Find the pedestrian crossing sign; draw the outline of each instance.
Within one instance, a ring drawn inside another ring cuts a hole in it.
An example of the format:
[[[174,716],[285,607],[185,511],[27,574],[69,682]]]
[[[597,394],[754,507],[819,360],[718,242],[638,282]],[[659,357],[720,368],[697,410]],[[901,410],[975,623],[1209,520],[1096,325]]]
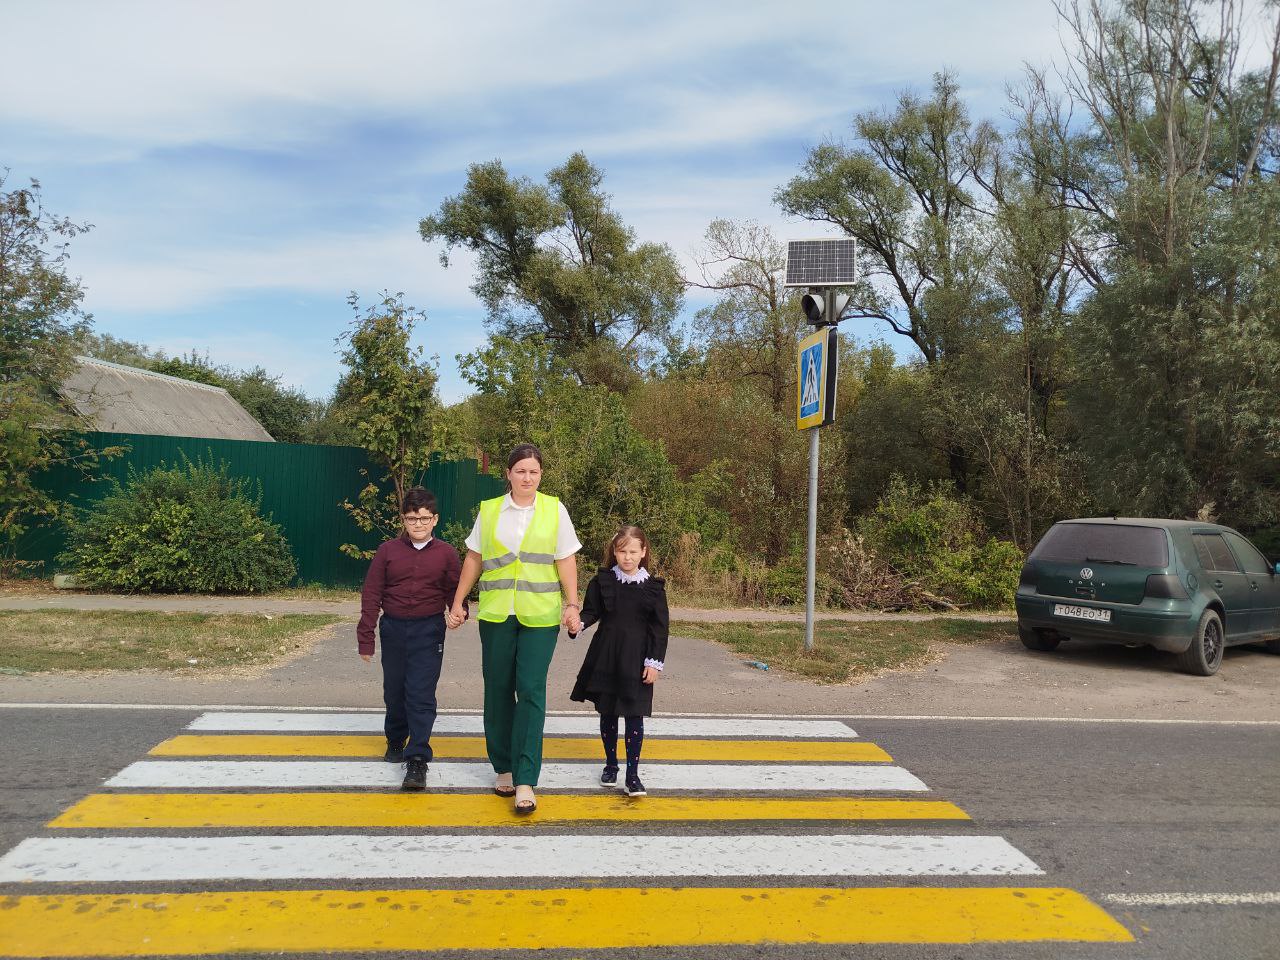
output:
[[[834,418],[837,364],[837,333],[835,327],[823,327],[800,342],[797,357],[797,428],[801,430],[828,425]]]

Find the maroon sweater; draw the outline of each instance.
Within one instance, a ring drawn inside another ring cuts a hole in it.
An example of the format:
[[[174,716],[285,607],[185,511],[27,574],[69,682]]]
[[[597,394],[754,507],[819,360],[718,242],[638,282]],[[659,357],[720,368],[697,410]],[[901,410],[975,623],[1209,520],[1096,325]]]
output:
[[[371,562],[362,591],[362,613],[357,629],[358,650],[362,654],[372,654],[375,647],[375,630],[380,610],[393,617],[411,619],[424,618],[440,614],[450,606],[460,578],[460,563],[457,551],[449,544],[434,537],[423,549],[415,549],[406,533],[398,538],[385,542],[377,550]]]

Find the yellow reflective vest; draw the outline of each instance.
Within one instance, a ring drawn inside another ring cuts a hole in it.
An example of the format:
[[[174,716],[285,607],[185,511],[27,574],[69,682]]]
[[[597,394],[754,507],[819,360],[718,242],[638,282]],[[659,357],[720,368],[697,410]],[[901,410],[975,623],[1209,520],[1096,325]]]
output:
[[[498,520],[505,496],[483,501],[479,510],[482,551],[482,571],[479,581],[479,619],[492,622],[506,621],[513,608],[520,623],[530,627],[557,626],[561,623],[561,590],[555,563],[559,518],[559,502],[557,497],[536,493],[533,516],[517,553],[497,540]]]

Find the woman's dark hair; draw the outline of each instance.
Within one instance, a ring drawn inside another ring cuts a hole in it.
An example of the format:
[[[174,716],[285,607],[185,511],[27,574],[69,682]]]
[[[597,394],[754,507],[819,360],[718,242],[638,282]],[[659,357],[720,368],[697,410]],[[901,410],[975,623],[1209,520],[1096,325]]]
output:
[[[626,540],[635,539],[641,544],[643,551],[640,565],[652,573],[652,561],[649,541],[641,528],[633,525],[622,526],[605,547],[603,560],[605,568],[612,568],[617,562],[615,552]]]
[[[536,460],[542,467],[543,461],[541,452],[536,445],[529,443],[522,443],[513,448],[508,458],[507,465],[508,470],[513,469],[515,465],[523,459],[532,458]]]
[[[534,458],[542,468],[543,463],[542,453],[536,445],[529,443],[522,443],[514,447],[509,455],[507,463],[507,471],[512,470],[517,463],[528,458]],[[513,490],[508,476],[506,483],[508,494]]]
[[[433,514],[438,515],[437,499],[434,493],[420,486],[415,486],[406,491],[402,500],[401,509],[402,514],[407,514],[424,508]]]

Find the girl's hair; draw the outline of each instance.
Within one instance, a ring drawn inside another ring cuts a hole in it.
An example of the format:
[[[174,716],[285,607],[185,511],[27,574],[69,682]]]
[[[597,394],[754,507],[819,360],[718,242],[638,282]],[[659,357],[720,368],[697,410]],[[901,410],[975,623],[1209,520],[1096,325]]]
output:
[[[616,565],[615,551],[627,540],[634,539],[639,542],[643,550],[643,554],[640,565],[652,573],[652,563],[649,541],[641,528],[633,525],[622,526],[605,547],[603,560],[605,568],[610,568]]]

